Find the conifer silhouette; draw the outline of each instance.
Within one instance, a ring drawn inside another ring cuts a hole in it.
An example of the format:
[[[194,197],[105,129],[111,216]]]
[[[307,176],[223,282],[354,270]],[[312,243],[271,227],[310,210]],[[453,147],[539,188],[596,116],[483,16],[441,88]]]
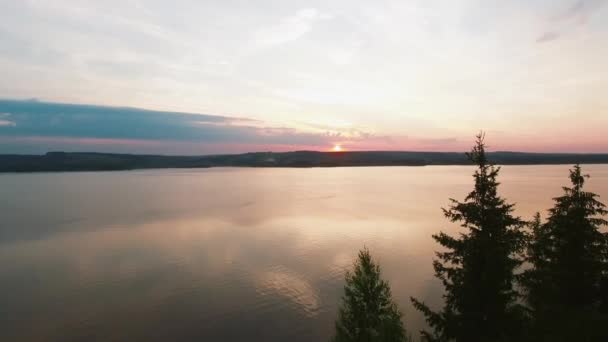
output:
[[[474,188],[462,203],[453,199],[450,207],[444,210],[444,215],[452,222],[459,222],[463,230],[456,238],[441,232],[432,237],[444,248],[436,254],[438,259],[434,261],[435,276],[442,281],[445,289],[443,310],[436,312],[420,301],[411,297],[414,306],[424,314],[433,332],[421,332],[428,341],[451,341],[464,342],[487,341],[520,341],[523,333],[523,307],[517,303],[518,295],[515,289],[515,270],[523,262],[518,256],[524,249],[525,235],[522,229],[524,222],[512,215],[513,205],[508,203],[498,195],[498,184],[497,177],[501,169],[490,164],[486,157],[484,138],[484,134],[480,133],[477,137],[476,143],[468,157],[477,167],[474,176]]]

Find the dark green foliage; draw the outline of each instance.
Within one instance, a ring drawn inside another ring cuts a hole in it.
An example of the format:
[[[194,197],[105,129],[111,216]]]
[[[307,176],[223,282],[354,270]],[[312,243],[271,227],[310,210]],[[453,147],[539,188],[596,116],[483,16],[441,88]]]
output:
[[[571,187],[563,187],[564,194],[554,199],[554,207],[549,210],[549,216],[546,223],[541,223],[538,215],[532,227],[531,239],[527,251],[527,260],[532,266],[522,275],[522,282],[527,292],[527,301],[530,307],[534,323],[534,334],[536,338],[555,341],[591,341],[608,340],[608,330],[604,327],[608,321],[604,311],[606,291],[607,254],[607,236],[599,230],[607,222],[601,217],[607,213],[603,204],[597,200],[597,195],[583,190],[585,178],[578,164],[570,172]]]
[[[380,267],[373,261],[368,250],[365,249],[359,252],[358,259],[354,266],[354,270],[346,274],[345,294],[342,298],[343,303],[339,310],[336,326],[336,332],[333,340],[337,342],[390,342],[407,341],[404,327],[401,318],[401,313],[391,297],[391,291],[388,283],[380,278]]]
[[[477,138],[476,145],[468,156],[478,166],[474,176],[475,183],[473,191],[469,193],[464,202],[453,200],[450,209],[444,209],[445,216],[452,222],[459,222],[465,231],[455,238],[442,232],[432,237],[445,249],[436,253],[439,259],[434,261],[435,275],[442,281],[445,288],[445,307],[436,313],[423,303],[412,297],[413,305],[424,314],[435,333],[422,332],[429,341],[516,341],[522,339],[523,308],[517,304],[518,294],[514,289],[515,271],[522,261],[516,256],[523,250],[525,238],[522,228],[524,222],[512,215],[513,205],[508,203],[497,194],[499,168],[489,164],[485,152],[484,137],[481,133]]]

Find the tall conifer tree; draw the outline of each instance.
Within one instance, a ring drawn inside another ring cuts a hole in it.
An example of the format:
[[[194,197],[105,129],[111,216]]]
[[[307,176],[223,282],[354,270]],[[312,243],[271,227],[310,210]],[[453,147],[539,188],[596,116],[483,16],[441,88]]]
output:
[[[459,222],[464,230],[455,238],[442,232],[432,237],[443,247],[442,251],[436,253],[438,258],[433,264],[436,276],[441,280],[445,288],[445,304],[441,311],[435,312],[422,302],[412,298],[413,305],[426,316],[428,322],[433,329],[434,333],[422,332],[429,341],[456,341],[460,342],[491,341],[512,341],[521,340],[522,307],[516,303],[518,295],[514,287],[515,271],[521,262],[517,255],[523,251],[525,236],[522,230],[523,221],[512,215],[513,205],[508,203],[498,195],[498,183],[497,178],[500,168],[490,164],[486,156],[483,132],[477,136],[476,144],[468,156],[477,167],[474,176],[474,188],[462,202],[454,200],[449,208],[444,210],[445,216],[452,222]]]
[[[584,191],[585,178],[578,164],[570,172],[571,187],[563,187],[564,194],[554,199],[554,207],[549,210],[549,215],[546,223],[542,224],[539,219],[534,224],[530,243],[528,247],[527,260],[532,266],[522,276],[522,281],[527,293],[527,301],[531,309],[534,325],[534,337],[555,341],[591,341],[608,340],[607,317],[605,312],[606,278],[608,270],[607,249],[607,235],[599,230],[608,223],[602,217],[607,214],[604,204],[598,201],[596,194]]]

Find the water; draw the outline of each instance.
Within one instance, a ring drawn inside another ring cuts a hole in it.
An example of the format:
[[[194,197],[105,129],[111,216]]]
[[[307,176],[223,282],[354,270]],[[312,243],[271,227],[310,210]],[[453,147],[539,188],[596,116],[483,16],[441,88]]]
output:
[[[394,295],[405,314],[406,325],[413,333],[425,325],[422,318],[409,304],[411,294],[434,305],[440,304],[441,287],[433,277],[431,262],[436,245],[430,235],[441,230],[454,233],[459,228],[446,222],[440,208],[449,204],[448,197],[462,199],[472,186],[471,167],[381,167],[377,168],[284,169],[221,168],[196,170],[156,170],[120,172],[0,174],[0,330],[5,341],[173,340],[230,341],[321,341],[330,338],[343,284],[344,271],[350,267],[359,248],[367,245],[381,264],[384,276],[390,281]],[[506,166],[501,173],[501,193],[517,205],[517,214],[529,219],[535,211],[548,209],[567,181],[567,166]],[[587,187],[608,201],[608,166],[588,165],[583,170],[592,175]]]

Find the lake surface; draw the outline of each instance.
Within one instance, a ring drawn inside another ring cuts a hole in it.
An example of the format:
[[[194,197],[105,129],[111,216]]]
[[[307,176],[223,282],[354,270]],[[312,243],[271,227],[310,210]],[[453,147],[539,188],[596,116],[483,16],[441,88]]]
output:
[[[4,341],[131,341],[135,340],[266,341],[321,341],[330,338],[344,282],[343,277],[360,248],[367,245],[382,267],[384,277],[390,281],[394,296],[405,314],[406,325],[413,333],[424,326],[422,317],[411,306],[408,298],[412,295],[438,306],[442,287],[433,277],[432,258],[437,245],[430,236],[440,230],[453,233],[459,230],[444,219],[440,208],[449,204],[448,198],[462,199],[472,187],[471,167],[434,166],[424,167],[335,168],[325,169],[269,169],[223,168],[191,170],[155,170],[119,172],[0,174],[0,330]],[[535,211],[544,211],[552,205],[551,198],[561,194],[561,186],[568,184],[568,166],[504,166],[501,173],[501,194],[517,204],[516,213],[529,220]],[[604,202],[608,202],[608,165],[587,165],[582,169],[591,175],[587,189],[601,195]]]

